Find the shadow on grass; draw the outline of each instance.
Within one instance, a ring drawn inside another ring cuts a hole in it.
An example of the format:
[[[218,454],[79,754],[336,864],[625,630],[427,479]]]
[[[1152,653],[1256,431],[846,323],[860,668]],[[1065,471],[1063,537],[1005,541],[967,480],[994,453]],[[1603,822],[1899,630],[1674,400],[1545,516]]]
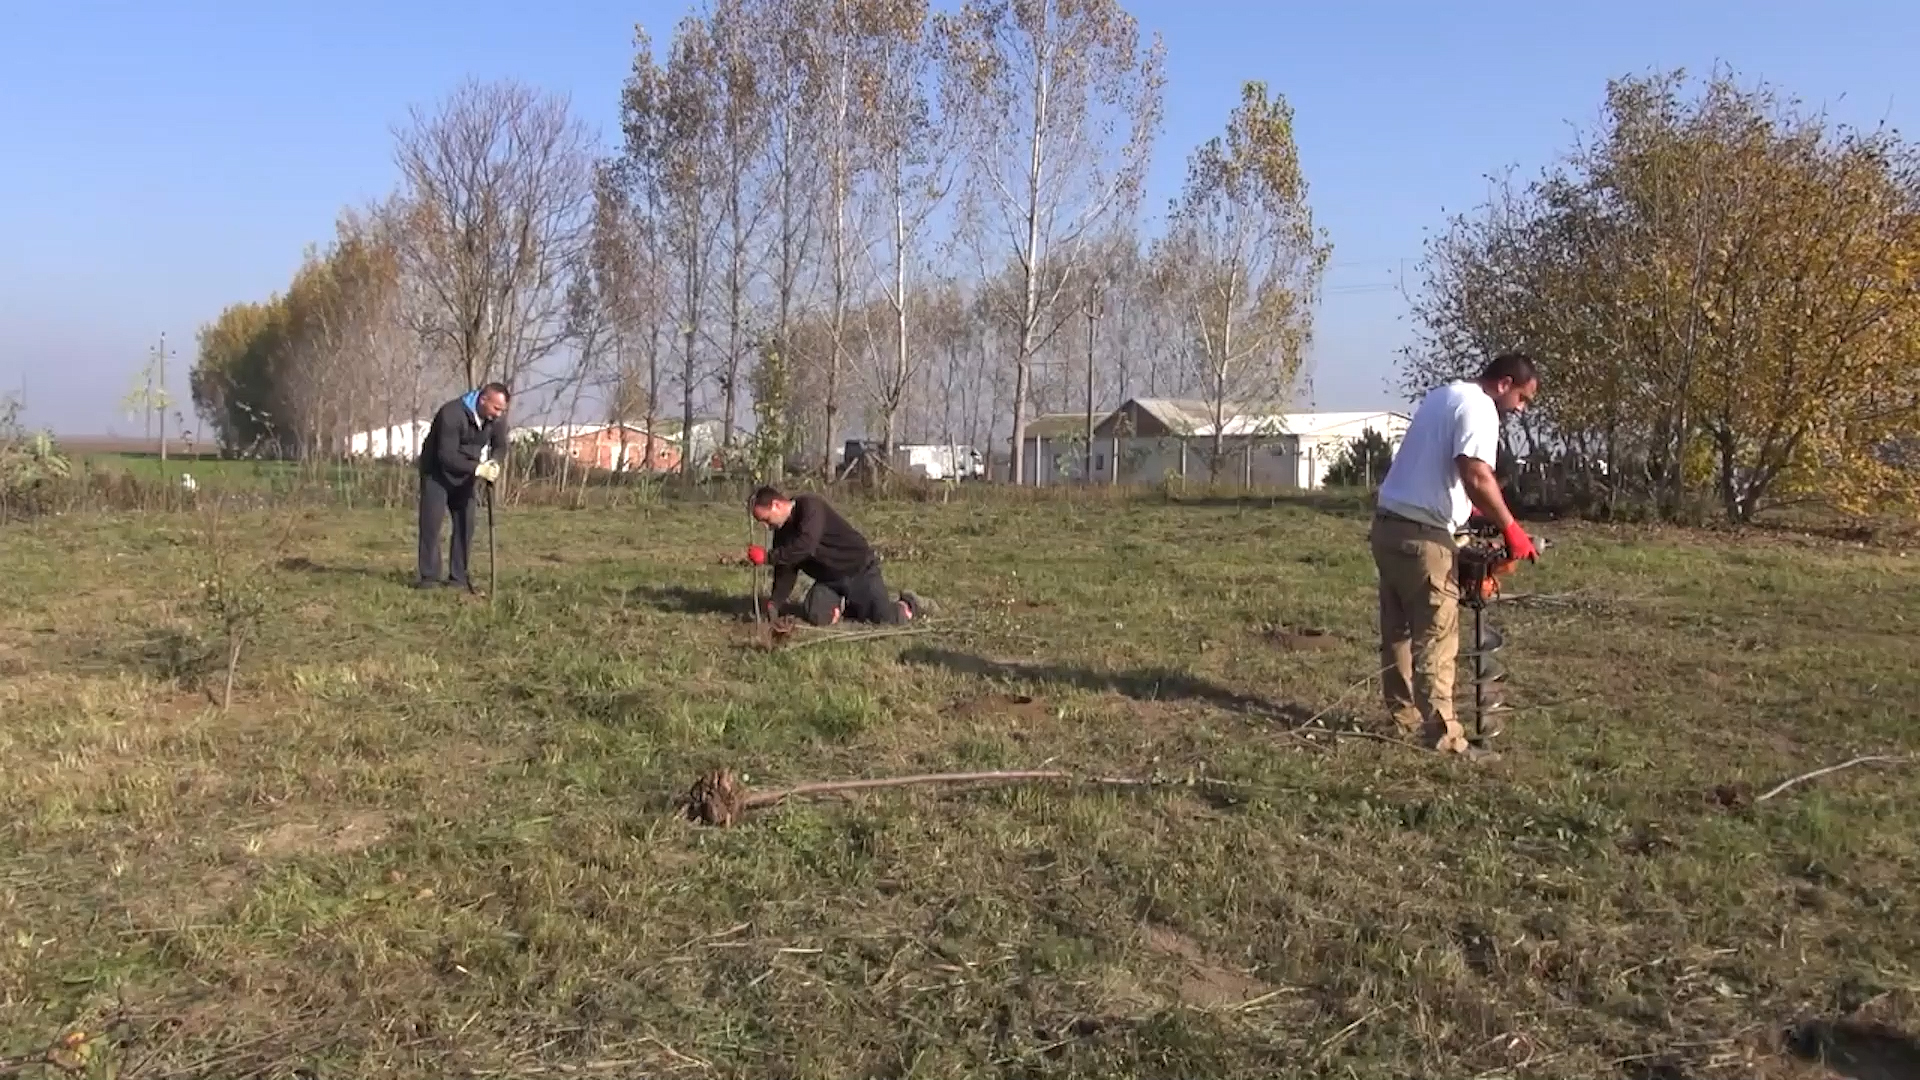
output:
[[[1119,672],[1054,664],[1026,664],[1000,661],[933,647],[913,647],[899,655],[902,663],[941,667],[953,672],[987,678],[1041,684],[1045,683],[1064,684],[1095,693],[1112,692],[1141,702],[1192,701],[1229,711],[1298,725],[1313,717],[1313,712],[1298,704],[1280,703],[1236,691],[1168,667]]]
[[[743,593],[731,593],[680,586],[650,586],[629,590],[628,597],[648,604],[663,612],[681,614],[707,615],[751,616],[752,611],[751,599]]]
[[[1799,1025],[1787,1033],[1785,1043],[1789,1052],[1800,1060],[1821,1064],[1837,1075],[1852,1080],[1920,1080],[1920,1039],[1881,1024],[1850,1021],[1818,1020]]]

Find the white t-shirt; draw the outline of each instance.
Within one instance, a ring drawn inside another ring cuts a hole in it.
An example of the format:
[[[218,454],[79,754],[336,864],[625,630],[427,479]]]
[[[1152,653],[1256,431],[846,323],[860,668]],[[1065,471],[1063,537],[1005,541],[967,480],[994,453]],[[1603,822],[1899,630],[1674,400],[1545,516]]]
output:
[[[1492,398],[1474,381],[1456,381],[1430,391],[1420,403],[1379,491],[1378,506],[1393,513],[1455,532],[1464,525],[1473,508],[1454,459],[1462,454],[1496,466],[1500,431],[1500,416]]]

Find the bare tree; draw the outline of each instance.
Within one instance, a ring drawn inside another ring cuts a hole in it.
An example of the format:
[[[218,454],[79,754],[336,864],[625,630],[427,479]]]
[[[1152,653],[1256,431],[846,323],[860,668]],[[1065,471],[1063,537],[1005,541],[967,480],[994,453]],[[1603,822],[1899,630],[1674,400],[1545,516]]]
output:
[[[410,350],[403,327],[398,259],[389,235],[377,227],[377,221],[344,215],[336,228],[337,238],[325,253],[312,255],[297,275],[287,297],[291,324],[280,366],[279,390],[285,404],[282,414],[292,419],[297,452],[304,457],[344,452],[348,436],[378,420],[383,428],[391,424],[391,400],[382,408],[383,391],[399,376]]]
[[[410,316],[414,285],[405,274],[401,256],[397,199],[390,197],[360,210],[344,212],[336,229],[342,243],[353,242],[371,255],[371,279],[379,286],[366,294],[366,307],[356,322],[358,338],[350,347],[361,350],[369,360],[371,383],[364,397],[361,417],[375,427],[386,429],[421,417],[425,397],[450,389],[454,379],[444,367],[434,367],[432,354],[420,348]]]
[[[1201,385],[1211,412],[1210,478],[1216,479],[1223,460],[1230,404],[1263,405],[1262,415],[1281,413],[1294,388],[1311,334],[1312,312],[1330,245],[1314,226],[1293,135],[1292,114],[1283,97],[1269,100],[1264,83],[1246,82],[1240,106],[1230,116],[1225,133],[1204,143],[1190,158],[1188,176],[1162,247]]]
[[[607,162],[595,167],[593,220],[583,266],[573,275],[569,296],[569,325],[573,343],[574,364],[560,392],[565,398],[564,429],[570,438],[588,392],[617,383],[622,370],[622,351],[635,337],[632,321],[634,257],[630,208],[617,168]],[[560,483],[563,491],[571,475],[572,453],[562,455]],[[610,466],[617,469],[624,465],[627,447],[623,428],[618,459]]]
[[[637,31],[635,66],[623,92],[624,165],[655,193],[661,256],[675,274],[675,316],[681,344],[682,425],[680,469],[687,476],[695,469],[695,404],[700,385],[699,350],[716,241],[725,219],[719,205],[718,160],[721,123],[712,41],[702,20],[688,17],[676,29],[665,68],[655,63],[645,31]]]
[[[623,464],[631,457],[625,430],[636,417],[642,418],[646,441],[644,459],[650,469],[654,459],[660,406],[661,369],[669,304],[666,260],[659,229],[659,193],[653,174],[628,168],[624,158],[601,170],[590,268],[609,335],[609,357],[600,368],[609,421],[621,425],[620,459]]]
[[[718,380],[722,393],[722,446],[733,446],[742,381],[743,362],[751,344],[750,291],[760,268],[757,248],[767,209],[765,195],[755,182],[769,136],[767,82],[759,63],[755,16],[745,0],[720,0],[706,22],[710,40],[707,58],[714,68],[709,84],[719,97],[714,106],[717,122],[715,164],[722,190],[722,213],[726,221],[724,251],[726,341],[721,349]]]
[[[771,339],[758,350],[755,375],[755,409],[770,444],[764,456],[764,474],[776,481],[782,478],[792,433],[788,428],[795,354],[795,324],[810,292],[809,268],[816,227],[815,204],[821,194],[821,156],[815,150],[821,110],[808,46],[811,22],[822,15],[819,0],[750,0],[752,31],[749,44],[759,75],[758,83],[766,130],[758,184],[771,228],[764,275],[771,292]]]
[[[890,356],[873,371],[869,387],[887,448],[897,441],[899,416],[915,372],[916,356],[910,333],[910,274],[922,258],[930,220],[945,201],[953,182],[951,141],[930,86],[933,60],[927,0],[875,0],[864,14],[862,43],[870,74],[863,83],[859,112],[874,171],[869,208],[885,222],[887,266],[872,268],[890,315],[888,333]]]
[[[944,103],[958,117],[969,168],[964,203],[983,266],[1011,263],[1021,282],[1005,315],[1015,328],[1010,467],[1016,484],[1022,479],[1023,445],[1034,357],[1073,313],[1077,305],[1060,302],[1070,284],[1075,248],[1100,223],[1137,205],[1161,113],[1163,47],[1157,38],[1143,50],[1134,19],[1114,0],[969,0],[956,15],[941,17],[946,67]]]
[[[397,157],[409,212],[398,242],[403,267],[426,294],[415,328],[424,344],[451,362],[470,387],[494,378],[514,383],[567,341],[567,274],[579,264],[592,207],[592,135],[571,113],[567,100],[509,81],[485,83],[469,80],[460,84],[431,114],[412,110],[411,125],[397,133]]]
[[[851,216],[856,187],[867,167],[861,155],[858,89],[866,75],[857,48],[856,0],[819,0],[820,14],[805,21],[806,60],[811,74],[811,91],[821,103],[815,139],[824,156],[824,192],[820,211],[824,222],[829,295],[825,365],[822,390],[823,416],[823,472],[831,474],[834,445],[838,435],[842,375],[846,368],[849,314],[857,302],[854,276],[858,258],[859,231]]]

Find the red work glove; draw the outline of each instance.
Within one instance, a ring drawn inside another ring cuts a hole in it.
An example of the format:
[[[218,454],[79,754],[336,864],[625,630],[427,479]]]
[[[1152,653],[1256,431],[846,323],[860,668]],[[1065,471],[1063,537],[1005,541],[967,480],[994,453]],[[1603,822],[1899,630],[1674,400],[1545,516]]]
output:
[[[751,545],[747,551],[747,558],[752,565],[761,566],[766,564],[767,558],[765,549],[758,545]]]
[[[1537,550],[1531,539],[1516,519],[1508,523],[1504,530],[1504,534],[1509,553],[1509,558],[1516,562],[1522,559],[1537,562]]]

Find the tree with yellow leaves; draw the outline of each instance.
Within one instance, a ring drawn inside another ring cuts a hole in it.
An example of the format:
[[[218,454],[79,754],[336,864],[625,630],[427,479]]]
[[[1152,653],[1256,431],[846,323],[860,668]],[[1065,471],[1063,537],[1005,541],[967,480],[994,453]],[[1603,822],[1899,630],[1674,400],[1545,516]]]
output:
[[[1846,513],[1915,496],[1917,475],[1893,453],[1920,430],[1920,290],[1914,287],[1920,240],[1920,154],[1888,130],[1850,130],[1802,113],[1766,86],[1746,90],[1719,72],[1689,101],[1678,72],[1610,84],[1603,132],[1523,190],[1510,189],[1479,218],[1459,218],[1429,253],[1427,288],[1416,304],[1423,335],[1409,353],[1409,391],[1479,365],[1481,356],[1507,348],[1526,348],[1546,360],[1546,385],[1523,435],[1530,451],[1560,458],[1576,487],[1607,510],[1642,501],[1673,517],[1710,503],[1736,523],[1793,500],[1818,500]]]
[[[1313,223],[1293,133],[1292,111],[1283,97],[1269,98],[1265,84],[1252,80],[1243,85],[1241,105],[1231,114],[1224,133],[1206,142],[1191,157],[1185,187],[1174,205],[1170,226],[1155,253],[1184,329],[1196,384],[1202,387],[1211,412],[1212,444],[1208,459],[1211,479],[1218,480],[1230,413],[1249,409],[1265,416],[1285,412],[1311,336],[1313,306],[1332,245]]]

